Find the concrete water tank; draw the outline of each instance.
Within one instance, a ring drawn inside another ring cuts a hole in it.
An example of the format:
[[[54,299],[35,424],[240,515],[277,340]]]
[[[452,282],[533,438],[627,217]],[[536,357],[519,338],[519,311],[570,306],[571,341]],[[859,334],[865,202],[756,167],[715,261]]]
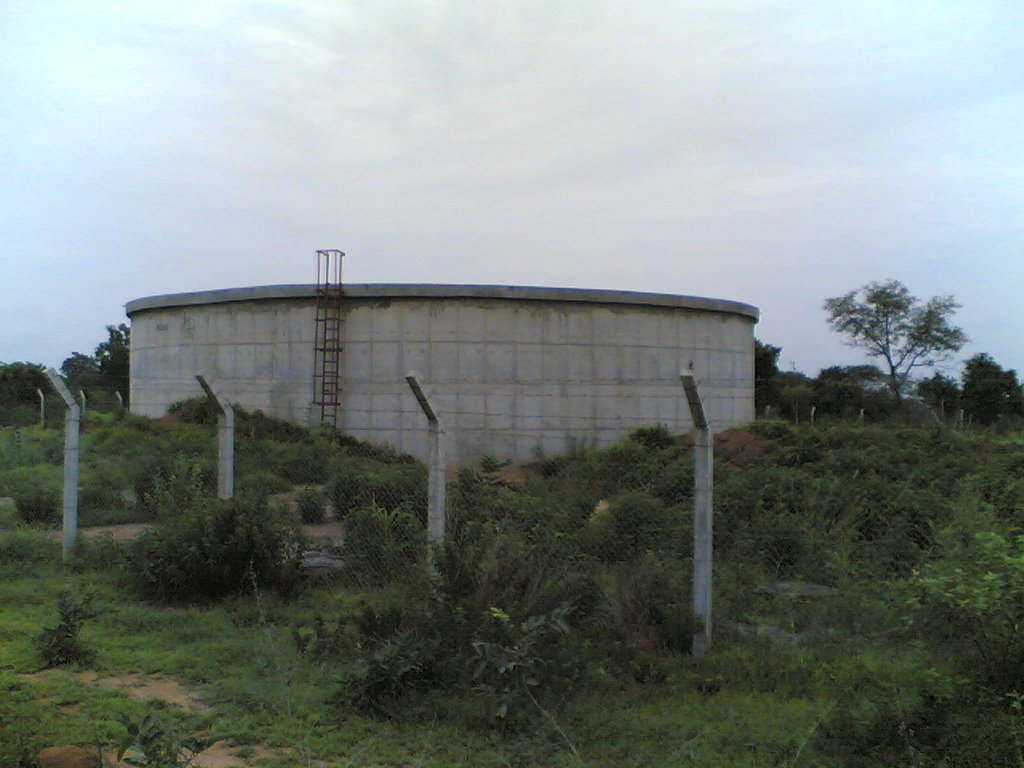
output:
[[[345,284],[344,288],[338,428],[360,439],[389,444],[423,459],[427,454],[426,422],[403,377],[413,369],[440,409],[449,438],[448,459],[461,464],[488,455],[518,461],[562,453],[574,445],[608,445],[640,425],[664,424],[675,433],[692,427],[678,375],[692,364],[716,431],[754,419],[753,329],[759,310],[738,302],[687,296],[616,291],[494,286]],[[282,285],[164,295],[133,300],[125,307],[131,322],[131,411],[156,418],[174,401],[201,394],[194,374],[212,377],[233,403],[306,425],[318,420],[320,410],[313,407],[315,285]]]

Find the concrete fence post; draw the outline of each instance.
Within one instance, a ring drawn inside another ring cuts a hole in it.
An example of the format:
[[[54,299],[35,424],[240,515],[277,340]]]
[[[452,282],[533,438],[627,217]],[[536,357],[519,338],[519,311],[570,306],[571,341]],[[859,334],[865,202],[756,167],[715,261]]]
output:
[[[409,372],[406,376],[407,382],[428,421],[430,440],[428,487],[428,533],[431,541],[439,541],[444,538],[446,527],[446,514],[445,433],[437,413],[419,384],[416,372]]]
[[[80,389],[78,393],[81,405],[81,409],[80,414],[83,419],[86,413],[87,401],[86,395],[84,391]]]
[[[118,403],[118,410],[123,412],[124,408],[124,401],[123,397],[119,391],[115,390],[114,393]]]
[[[40,428],[45,427],[45,395],[42,389],[38,388],[36,389],[39,399],[40,407],[39,424]]]
[[[863,426],[864,422],[864,416],[865,410],[866,409],[863,408],[859,409],[858,420],[860,426]]]
[[[79,442],[80,422],[80,414],[79,407],[60,375],[52,367],[47,369],[46,374],[52,385],[66,404],[65,427],[63,501],[62,536],[62,555],[66,562],[70,557],[77,537],[78,517]]]
[[[695,430],[694,465],[693,583],[692,606],[694,615],[702,624],[693,637],[693,656],[702,656],[711,648],[712,625],[713,469],[713,433],[695,377],[691,374],[684,373],[679,376],[684,389]]]
[[[196,378],[208,398],[219,409],[218,425],[218,498],[227,500],[233,498],[234,484],[234,446],[235,416],[233,408],[229,402],[221,396],[209,381],[202,374],[197,374]]]
[[[812,405],[810,408],[809,422],[809,426],[814,427],[815,422],[816,406]]]

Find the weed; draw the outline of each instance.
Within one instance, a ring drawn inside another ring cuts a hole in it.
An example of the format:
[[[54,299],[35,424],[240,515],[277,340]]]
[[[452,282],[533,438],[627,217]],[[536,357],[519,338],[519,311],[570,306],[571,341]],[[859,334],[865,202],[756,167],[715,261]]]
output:
[[[209,738],[189,735],[164,712],[151,708],[139,719],[121,715],[120,720],[126,732],[117,750],[117,760],[142,768],[186,768],[192,765],[200,754],[210,746]]]
[[[48,668],[90,663],[95,653],[81,645],[79,636],[84,622],[96,615],[89,607],[88,597],[78,601],[69,590],[63,590],[57,598],[57,608],[59,616],[58,624],[54,627],[45,629],[36,642],[37,649],[44,662],[44,666]]]

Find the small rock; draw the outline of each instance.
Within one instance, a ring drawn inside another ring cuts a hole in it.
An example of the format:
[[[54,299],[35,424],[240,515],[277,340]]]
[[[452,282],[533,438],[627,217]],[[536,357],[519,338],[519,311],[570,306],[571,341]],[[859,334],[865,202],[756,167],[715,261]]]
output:
[[[39,768],[99,768],[100,763],[96,755],[89,752],[78,746],[65,746],[61,747],[51,747],[41,750],[38,756]]]

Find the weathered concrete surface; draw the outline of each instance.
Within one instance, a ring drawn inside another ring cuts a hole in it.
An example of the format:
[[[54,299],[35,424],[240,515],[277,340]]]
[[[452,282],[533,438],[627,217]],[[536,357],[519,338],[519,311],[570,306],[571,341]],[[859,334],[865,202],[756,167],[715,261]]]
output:
[[[563,452],[574,444],[608,444],[637,426],[662,423],[675,432],[692,428],[677,376],[692,363],[716,431],[753,419],[753,329],[758,310],[736,302],[658,294],[483,286],[351,285],[346,290],[339,427],[356,437],[389,444],[424,459],[428,456],[428,432],[417,403],[404,381],[406,372],[415,369],[446,417],[450,461],[463,464],[489,454],[518,461]],[[305,424],[312,419],[314,306],[313,286],[273,286],[136,299],[126,306],[132,322],[131,411],[153,417],[163,414],[170,402],[201,394],[193,374],[203,371],[215,377],[231,402]]]

